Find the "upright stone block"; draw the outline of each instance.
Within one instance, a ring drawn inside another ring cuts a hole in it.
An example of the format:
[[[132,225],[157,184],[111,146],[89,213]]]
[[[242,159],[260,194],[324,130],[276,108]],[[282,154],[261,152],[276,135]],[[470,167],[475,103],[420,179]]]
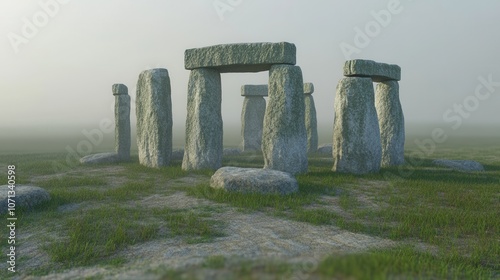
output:
[[[144,71],[140,74],[137,85],[136,107],[137,125],[137,140],[140,164],[150,167],[159,167],[169,165],[171,159],[172,147],[172,116],[171,89],[169,75],[167,69],[154,69]]]
[[[382,159],[381,163],[382,167],[400,165],[404,164],[404,154],[405,132],[404,116],[399,97],[399,85],[397,81],[385,81],[377,84],[375,98],[375,104],[380,128],[382,151]]]
[[[269,75],[269,98],[264,119],[264,126],[262,144],[264,158],[265,168],[282,171],[294,174],[307,172],[308,165],[307,158],[307,138],[305,126],[305,111],[302,73],[300,67],[288,65],[275,65],[271,67]]]
[[[263,96],[268,96],[268,85],[244,85],[241,89],[241,95],[245,97],[241,116],[242,128],[241,126],[242,146],[243,151],[261,151],[263,123],[266,107],[266,102]]]
[[[187,110],[185,150],[182,165],[183,170],[216,169],[220,168],[222,164],[223,146],[223,126],[221,112],[221,79],[219,71],[213,69],[202,68],[191,70],[188,87],[188,97]]]
[[[339,82],[335,99],[335,112],[333,146],[333,156],[334,162],[333,171],[358,174],[362,174],[379,171],[381,162],[381,144],[379,127],[377,114],[374,103],[374,90],[371,78],[353,77],[346,77]]]
[[[118,157],[121,160],[127,161],[130,160],[131,137],[130,116],[130,97],[128,94],[128,89],[125,85],[121,84],[116,84],[112,86],[113,95],[115,96],[115,150]]]
[[[307,153],[316,153],[318,148],[318,137],[317,122],[317,118],[314,100],[312,94],[314,91],[314,87],[312,83],[305,83],[304,88],[305,100],[304,98],[305,106],[305,124],[307,136]]]

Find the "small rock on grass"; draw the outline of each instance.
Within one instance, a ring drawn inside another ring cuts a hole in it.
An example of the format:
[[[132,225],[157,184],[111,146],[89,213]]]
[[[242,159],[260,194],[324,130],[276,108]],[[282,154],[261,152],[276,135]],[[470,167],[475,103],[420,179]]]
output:
[[[432,162],[436,165],[450,168],[454,170],[465,172],[485,171],[485,170],[481,163],[475,161],[469,160],[455,160],[441,159],[437,159]]]
[[[215,172],[211,179],[210,186],[217,189],[225,189],[226,191],[246,193],[279,194],[284,195],[298,192],[298,182],[291,174],[281,171],[266,169],[249,168],[227,167],[223,167]]]
[[[30,209],[46,201],[50,200],[50,196],[48,192],[40,187],[24,185],[16,185],[14,189],[15,193],[15,197],[12,198],[15,200],[15,207],[16,211],[19,207]],[[8,205],[9,191],[11,191],[8,185],[2,185],[0,188],[0,214],[6,213],[8,210]]]

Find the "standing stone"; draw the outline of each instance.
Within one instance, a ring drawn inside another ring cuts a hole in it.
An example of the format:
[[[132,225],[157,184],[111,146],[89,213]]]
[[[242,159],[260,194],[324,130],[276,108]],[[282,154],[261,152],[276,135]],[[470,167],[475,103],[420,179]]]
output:
[[[182,164],[182,170],[217,169],[221,167],[222,163],[223,147],[223,126],[221,112],[221,75],[216,69],[202,68],[191,70],[188,87],[188,96],[187,109],[185,151]]]
[[[130,160],[131,137],[130,116],[130,97],[128,94],[128,89],[125,85],[121,84],[116,84],[112,86],[113,95],[115,96],[115,150],[119,159],[126,161]]]
[[[405,128],[403,111],[399,99],[399,85],[397,81],[385,81],[377,84],[375,98],[375,104],[380,128],[382,151],[382,157],[381,166],[385,167],[390,166],[400,165],[404,164],[404,154],[405,132]]]
[[[150,167],[159,167],[169,165],[171,159],[172,147],[172,116],[171,89],[169,75],[167,69],[154,69],[144,71],[140,74],[137,86],[136,106],[137,126],[137,140],[140,164]]]
[[[374,104],[374,90],[371,78],[353,77],[345,77],[338,83],[335,104],[335,112],[333,146],[333,158],[334,160],[333,171],[358,174],[362,174],[379,171],[381,162],[381,149],[380,134],[377,113]]]
[[[242,144],[243,151],[261,151],[262,138],[263,124],[266,107],[266,100],[262,97],[268,95],[268,85],[243,85],[241,91],[241,95],[245,97],[241,116],[242,128],[241,126]]]
[[[265,168],[282,171],[294,174],[307,172],[308,165],[307,158],[307,138],[305,126],[305,109],[303,91],[303,83],[302,72],[299,66],[283,65],[275,65],[271,67],[269,75],[269,96],[268,105],[265,112],[262,145],[264,158]]]
[[[316,153],[318,148],[318,138],[317,123],[317,119],[315,105],[312,95],[314,91],[314,87],[312,83],[305,83],[304,88],[305,100],[304,98],[305,106],[305,124],[307,135],[307,153]]]

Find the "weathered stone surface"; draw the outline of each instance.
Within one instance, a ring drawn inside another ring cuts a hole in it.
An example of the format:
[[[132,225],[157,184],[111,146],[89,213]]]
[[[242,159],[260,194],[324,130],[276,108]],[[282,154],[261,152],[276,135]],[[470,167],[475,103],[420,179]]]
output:
[[[120,159],[126,161],[130,160],[131,137],[130,116],[130,97],[126,86],[121,84],[114,84],[113,87],[113,92],[118,91],[121,94],[115,95],[115,150]]]
[[[316,153],[318,146],[318,140],[317,119],[315,105],[314,100],[312,95],[308,94],[304,96],[305,110],[305,124],[307,136],[307,149],[308,153]]]
[[[192,70],[189,78],[186,127],[186,137],[185,152],[182,165],[182,170],[216,169],[220,168],[222,164],[223,146],[223,126],[221,112],[221,80],[220,73],[214,69],[201,68]]]
[[[99,153],[97,154],[93,154],[85,156],[80,159],[80,163],[85,164],[90,164],[111,163],[115,163],[120,161],[120,157],[115,153]]]
[[[112,87],[113,96],[114,95],[128,95],[128,87],[126,85],[122,84],[114,84]]]
[[[307,172],[308,165],[307,158],[307,136],[305,126],[305,107],[304,103],[302,71],[299,66],[283,65],[274,65],[270,70],[269,77],[269,97],[264,119],[264,124],[262,144],[265,165],[264,168],[278,170],[294,174]]]
[[[357,59],[355,60],[349,60],[345,62],[344,69],[344,75],[349,77],[353,76],[360,77],[371,77],[374,82],[380,82],[390,80],[394,80],[399,81],[401,78],[401,69],[398,65],[394,65],[382,63],[374,62],[376,61],[366,60]]]
[[[169,165],[171,159],[172,147],[172,114],[171,89],[169,75],[167,69],[154,69],[144,71],[140,74],[137,86],[136,106],[137,126],[137,141],[140,164],[150,167],[159,167]]]
[[[50,196],[48,192],[42,188],[34,186],[22,185],[16,185],[15,189],[15,204],[16,210],[21,207],[27,209],[31,209],[36,206],[46,201],[50,200]],[[11,191],[8,185],[2,185],[0,188],[0,214],[7,213],[8,209],[8,192]]]
[[[248,96],[244,98],[243,107],[241,115],[241,119],[242,127],[241,125],[242,147],[243,151],[260,151],[262,142],[263,125],[264,117],[266,109],[266,102],[264,98],[260,96],[254,96],[250,97]]]
[[[376,84],[375,105],[378,117],[381,138],[382,152],[382,157],[381,166],[385,167],[405,164],[404,163],[405,125],[403,111],[400,103],[399,94],[399,85],[397,81],[387,81]]]
[[[381,147],[379,125],[374,103],[374,90],[371,78],[351,77],[346,77],[339,82],[335,99],[335,113],[333,143],[333,156],[334,162],[333,171],[348,173],[361,174],[379,171],[381,162]]]
[[[298,183],[294,177],[290,174],[285,172],[274,170],[249,168],[223,167],[216,171],[214,175],[211,178],[210,187],[218,189],[222,189],[233,192],[249,193],[278,194],[284,195],[296,192],[298,191]]]
[[[318,147],[317,152],[319,154],[327,155],[331,156],[333,151],[333,144],[331,143],[329,144],[323,144]]]
[[[264,85],[243,85],[241,88],[241,96],[255,96],[259,97],[268,96],[268,85],[266,84]]]
[[[304,83],[304,94],[309,95],[313,93],[314,93],[314,87],[313,83]]]
[[[465,172],[485,171],[485,170],[482,164],[478,162],[470,160],[455,160],[441,159],[437,159],[439,160],[435,160],[432,162],[436,165],[445,167],[450,168],[454,170]]]
[[[295,65],[296,61],[296,48],[294,44],[283,42],[278,43],[251,43],[229,44],[218,45],[201,48],[189,49],[185,51],[185,69],[192,70],[198,68],[216,68],[220,73],[233,72],[253,72],[266,71],[270,69],[273,64],[288,64]]]

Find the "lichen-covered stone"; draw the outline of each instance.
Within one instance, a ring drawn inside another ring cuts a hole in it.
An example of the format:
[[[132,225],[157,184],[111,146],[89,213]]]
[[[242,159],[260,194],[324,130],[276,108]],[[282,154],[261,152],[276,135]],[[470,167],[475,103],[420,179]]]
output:
[[[309,95],[313,93],[314,93],[314,87],[313,83],[304,83],[304,94]]]
[[[370,60],[365,60],[358,59],[354,60],[349,60],[345,62],[344,69],[344,76],[351,77],[370,77],[375,82],[381,82],[389,80],[393,80],[397,81],[401,80],[401,68],[397,65],[393,65],[384,63],[380,63]]]
[[[212,188],[221,189],[232,192],[249,193],[276,194],[284,195],[298,192],[298,181],[290,174],[285,172],[274,170],[250,168],[224,167],[216,171],[214,175],[211,178],[210,185]]]
[[[405,125],[403,111],[400,103],[399,94],[399,85],[397,81],[387,81],[376,84],[375,105],[377,112],[381,137],[382,153],[382,157],[381,166],[384,167],[400,165],[404,164]]]
[[[266,102],[264,98],[260,96],[246,96],[243,103],[243,107],[241,115],[241,123],[242,147],[243,151],[260,151],[262,142],[263,122],[266,109]]]
[[[318,147],[317,152],[319,154],[331,156],[333,151],[333,144],[331,143],[327,144],[322,144]]]
[[[305,124],[307,136],[307,149],[308,153],[316,153],[318,146],[318,140],[317,119],[315,105],[313,97],[310,93],[304,96],[305,108]]]
[[[112,87],[112,91],[113,95],[128,95],[128,87],[126,85],[122,84],[114,84]]]
[[[189,49],[185,51],[185,69],[192,70],[198,68],[216,68],[220,73],[233,72],[253,72],[266,71],[270,69],[273,64],[288,64],[295,65],[296,61],[296,48],[294,44],[283,42],[278,43],[251,43],[229,44],[218,45],[200,48]]]
[[[187,107],[185,151],[182,166],[182,170],[218,169],[222,166],[223,146],[223,125],[221,111],[221,79],[220,74],[216,69],[201,68],[191,70],[188,87],[188,98]]]
[[[140,74],[137,86],[136,106],[137,126],[137,141],[140,164],[150,167],[159,167],[169,165],[171,159],[172,147],[172,114],[171,91],[170,81],[167,69],[154,69],[144,71]]]
[[[266,84],[264,85],[243,85],[241,88],[241,96],[259,96],[261,97],[268,96],[268,85]]]
[[[34,186],[22,185],[16,185],[14,189],[15,193],[15,197],[13,198],[15,201],[15,209],[18,210],[18,208],[32,209],[34,207],[46,201],[50,200],[50,196],[48,192],[44,189],[39,187]],[[9,205],[9,191],[11,191],[8,185],[2,185],[0,188],[0,214],[8,213]]]
[[[362,174],[379,171],[381,162],[381,147],[379,125],[374,103],[374,90],[371,78],[351,77],[346,77],[339,82],[335,99],[335,114],[333,138],[333,156],[334,162],[333,171],[347,173]]]
[[[125,85],[117,84],[113,86],[113,91],[115,91],[115,88],[121,88],[120,93],[121,94],[115,95],[115,150],[118,156],[121,160],[126,161],[130,160],[131,137],[130,116],[130,96],[128,95],[128,91]]]
[[[85,156],[80,159],[80,163],[85,164],[92,164],[111,163],[115,163],[120,161],[120,157],[115,153],[99,153],[97,154],[93,154]]]
[[[308,163],[307,160],[307,138],[305,126],[305,112],[302,71],[299,66],[283,65],[275,65],[270,69],[269,78],[269,97],[264,119],[264,127],[263,132],[262,147],[264,158],[265,168],[283,171],[293,174],[307,172]]]

